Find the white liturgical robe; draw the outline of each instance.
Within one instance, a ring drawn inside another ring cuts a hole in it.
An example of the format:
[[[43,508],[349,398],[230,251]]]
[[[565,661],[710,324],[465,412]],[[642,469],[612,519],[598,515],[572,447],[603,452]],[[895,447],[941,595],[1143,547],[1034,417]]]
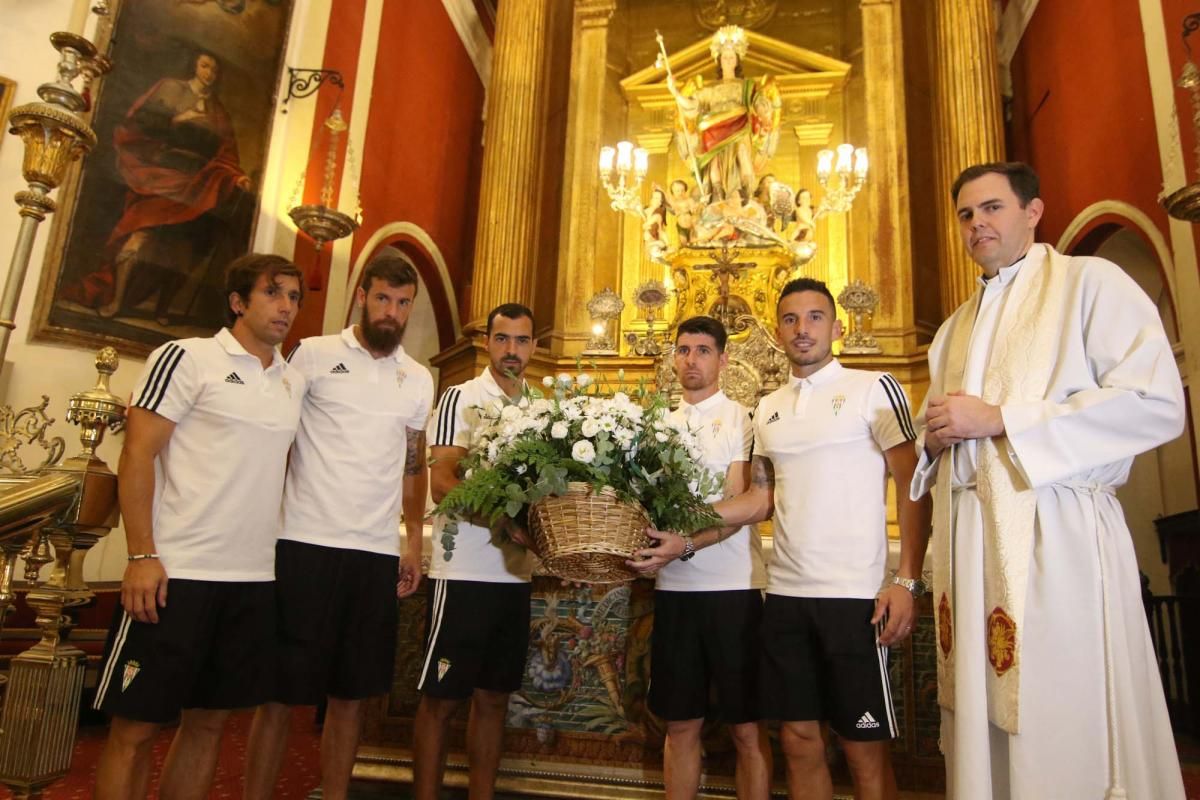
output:
[[[1044,400],[1000,405],[1007,436],[998,442],[1028,488],[1036,490],[1036,516],[1026,590],[1020,655],[1019,732],[1010,734],[989,721],[989,662],[985,575],[996,566],[985,563],[983,510],[975,486],[978,446],[971,440],[946,451],[954,461],[927,458],[923,451],[925,408],[920,414],[920,459],[911,494],[918,498],[933,487],[939,467],[954,469],[949,531],[935,530],[934,537],[950,536],[949,565],[953,575],[953,630],[943,634],[954,649],[952,693],[943,699],[941,743],[947,761],[948,797],[963,800],[1091,800],[1126,796],[1132,800],[1182,800],[1184,793],[1178,760],[1142,602],[1138,568],[1130,535],[1114,490],[1127,480],[1133,457],[1179,436],[1184,426],[1183,393],[1177,366],[1155,307],[1132,279],[1110,261],[1080,256],[1069,260],[1057,341]],[[931,398],[945,393],[950,332],[955,325],[972,325],[962,378],[964,393],[981,397],[997,330],[1008,312],[1018,271],[1043,268],[1045,245],[1034,245],[1027,257],[988,282],[942,326],[930,350]]]

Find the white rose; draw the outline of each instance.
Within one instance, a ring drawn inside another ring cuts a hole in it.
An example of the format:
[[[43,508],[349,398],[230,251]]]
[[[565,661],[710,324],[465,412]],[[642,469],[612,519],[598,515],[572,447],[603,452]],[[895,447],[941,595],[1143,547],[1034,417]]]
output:
[[[578,420],[582,415],[582,410],[576,405],[565,405],[562,409],[563,416],[570,420]]]
[[[573,445],[572,450],[572,458],[582,463],[589,464],[595,459],[595,449],[591,442],[584,440],[580,440]]]
[[[569,431],[569,427],[567,423],[563,421],[559,421],[554,423],[551,429],[551,436],[555,439],[562,439],[566,437]]]
[[[522,416],[522,409],[515,405],[507,405],[502,410],[499,418],[505,422],[510,422],[514,421]]]
[[[593,380],[591,376],[585,373],[581,373],[576,378],[576,383],[580,388],[584,388],[592,384]]]
[[[600,424],[594,419],[589,419],[584,420],[581,426],[581,430],[584,437],[590,438],[595,437],[600,430]]]
[[[612,399],[615,403],[623,405],[629,404],[629,397],[623,392],[618,392],[613,395]]]
[[[571,386],[573,379],[569,374],[565,373],[560,373],[557,377],[557,381],[559,385],[563,387],[567,387]]]
[[[550,388],[554,386],[554,379],[551,375],[547,375],[542,379],[542,383],[544,387]]]
[[[655,432],[655,438],[658,442],[663,443],[667,442],[669,438],[667,434],[661,431]]]

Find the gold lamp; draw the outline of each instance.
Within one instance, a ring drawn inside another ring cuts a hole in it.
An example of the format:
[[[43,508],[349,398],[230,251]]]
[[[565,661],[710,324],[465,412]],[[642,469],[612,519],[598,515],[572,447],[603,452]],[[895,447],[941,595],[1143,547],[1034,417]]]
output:
[[[1200,13],[1194,13],[1185,17],[1183,22],[1182,39],[1188,56],[1176,85],[1189,92],[1192,110],[1192,124],[1197,139],[1196,152],[1198,177],[1200,174],[1200,71],[1192,59],[1188,38],[1200,25]],[[1170,216],[1193,223],[1200,222],[1200,181],[1194,181],[1159,199]]]
[[[337,209],[334,200],[334,178],[336,171],[339,140],[348,127],[339,107],[337,105],[324,123],[324,128],[329,132],[320,201],[314,204],[299,204],[305,179],[302,173],[291,198],[289,215],[298,228],[313,240],[318,260],[325,243],[338,240],[352,234],[361,223],[361,208],[359,203],[353,147],[347,144],[347,166],[354,184],[355,212],[353,216]],[[314,271],[307,277],[310,290],[319,288],[319,273],[314,265]]]

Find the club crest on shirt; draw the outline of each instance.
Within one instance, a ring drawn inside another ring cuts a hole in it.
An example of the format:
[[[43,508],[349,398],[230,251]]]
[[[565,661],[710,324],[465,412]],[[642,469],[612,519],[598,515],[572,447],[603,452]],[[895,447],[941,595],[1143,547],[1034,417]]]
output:
[[[437,669],[439,683],[448,671],[451,665],[451,663],[449,659],[443,657],[439,659]]]
[[[722,427],[722,420],[718,418],[713,421],[711,425],[711,432],[713,436],[718,435]]]
[[[406,370],[398,368],[396,374],[397,387],[402,387],[407,375]]]
[[[844,405],[846,400],[845,395],[839,394],[832,398],[832,408],[835,416],[837,416]]]
[[[140,670],[141,667],[139,662],[135,660],[130,660],[125,662],[123,669],[121,691],[124,692],[129,686]]]
[[[293,397],[292,396],[292,387],[290,382],[285,376],[281,380],[282,385],[287,393],[289,398]]]

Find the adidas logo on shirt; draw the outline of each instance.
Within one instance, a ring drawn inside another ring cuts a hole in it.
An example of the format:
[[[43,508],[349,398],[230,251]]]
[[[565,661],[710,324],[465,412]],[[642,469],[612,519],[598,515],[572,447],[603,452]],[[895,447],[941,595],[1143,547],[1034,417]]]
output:
[[[780,420],[780,415],[778,411],[776,411],[769,417],[766,423],[768,425],[772,423]]]
[[[350,370],[342,363],[340,362],[331,369],[329,374],[349,374]]]
[[[240,378],[236,372],[232,372],[225,378],[225,382],[233,384],[244,385],[244,381]]]
[[[880,724],[874,718],[868,710],[857,722],[856,727],[860,729],[870,729],[879,728]]]

